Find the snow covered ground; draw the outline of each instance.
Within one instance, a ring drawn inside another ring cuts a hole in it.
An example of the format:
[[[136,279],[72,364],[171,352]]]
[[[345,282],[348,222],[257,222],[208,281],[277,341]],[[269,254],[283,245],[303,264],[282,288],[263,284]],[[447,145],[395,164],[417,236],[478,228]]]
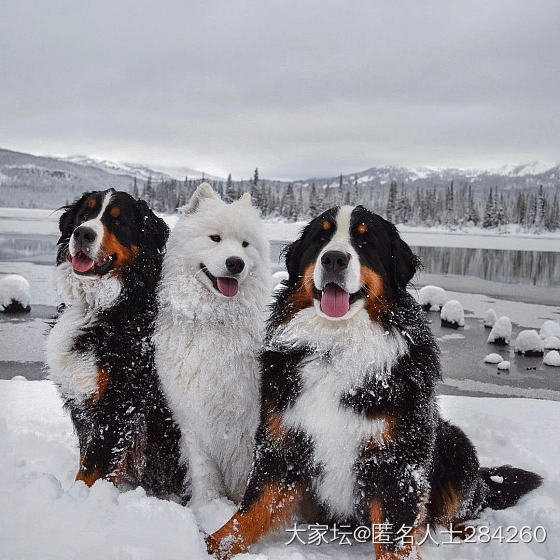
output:
[[[175,503],[147,497],[141,489],[120,493],[109,483],[100,480],[90,489],[74,479],[78,459],[77,444],[68,416],[64,413],[54,387],[49,381],[27,381],[17,379],[9,381],[0,380],[0,556],[4,560],[35,559],[39,560],[160,559],[194,560],[207,558],[200,531],[213,531],[229,518],[235,506],[223,500],[217,500],[196,513]],[[479,398],[444,396],[439,398],[442,413],[463,428],[476,444],[482,465],[495,465],[508,463],[540,473],[545,481],[541,488],[522,499],[518,506],[502,511],[484,511],[478,523],[491,528],[491,534],[499,527],[543,526],[548,536],[544,543],[488,543],[424,544],[421,548],[424,559],[445,560],[473,559],[524,560],[560,558],[560,447],[552,443],[560,440],[560,403],[540,400]],[[246,560],[360,559],[373,558],[372,545],[364,544],[345,546],[335,543],[319,546],[296,544],[285,546],[292,534],[280,532],[254,547]],[[442,542],[447,539],[439,532],[435,539]]]

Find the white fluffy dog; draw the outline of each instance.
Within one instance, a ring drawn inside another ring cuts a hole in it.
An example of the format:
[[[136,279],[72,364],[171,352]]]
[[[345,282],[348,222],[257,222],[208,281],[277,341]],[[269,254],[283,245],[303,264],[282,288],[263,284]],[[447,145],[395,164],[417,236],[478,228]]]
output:
[[[206,182],[197,188],[172,232],[164,261],[160,292],[160,307],[155,336],[157,369],[171,408],[182,433],[182,453],[188,463],[193,506],[198,507],[223,494],[236,502],[242,498],[252,461],[253,441],[259,418],[259,400],[260,382],[257,355],[261,346],[271,281],[269,248],[258,212],[252,205],[249,194],[230,204],[224,203]]]

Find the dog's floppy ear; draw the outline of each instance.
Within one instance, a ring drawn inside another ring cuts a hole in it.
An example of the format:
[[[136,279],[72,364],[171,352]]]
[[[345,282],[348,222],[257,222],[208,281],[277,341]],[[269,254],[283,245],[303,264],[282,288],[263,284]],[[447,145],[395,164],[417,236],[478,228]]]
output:
[[[93,190],[83,193],[81,197],[71,204],[59,208],[59,210],[64,210],[59,219],[59,230],[61,234],[56,244],[60,244],[69,238],[71,234],[70,228],[74,221],[78,210],[87,198],[94,194]]]
[[[412,251],[407,243],[401,239],[397,229],[391,222],[385,222],[389,228],[389,233],[391,237],[391,255],[394,265],[393,271],[395,282],[397,286],[404,289],[412,279],[422,263]]]
[[[152,244],[156,249],[160,251],[165,247],[169,234],[169,229],[164,220],[155,214],[144,200],[136,200],[136,209],[138,214],[138,218],[141,231],[141,238],[144,244],[148,245]]]
[[[187,205],[182,208],[182,212],[186,215],[192,214],[196,212],[199,206],[201,200],[205,198],[214,199],[218,199],[219,197],[215,191],[214,191],[209,183],[203,182],[196,189]]]

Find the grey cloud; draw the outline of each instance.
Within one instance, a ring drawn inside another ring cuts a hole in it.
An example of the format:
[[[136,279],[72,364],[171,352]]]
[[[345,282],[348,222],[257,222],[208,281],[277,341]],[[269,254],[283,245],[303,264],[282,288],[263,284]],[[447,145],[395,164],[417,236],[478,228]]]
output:
[[[214,172],[247,176],[257,164],[264,176],[289,178],[352,171],[378,164],[482,166],[534,159],[558,160],[560,144],[559,86],[560,6],[557,2],[496,1],[492,2],[245,2],[13,2],[4,2],[0,29],[0,74],[4,78],[0,93],[0,146],[46,153],[79,153],[151,163],[181,164]]]

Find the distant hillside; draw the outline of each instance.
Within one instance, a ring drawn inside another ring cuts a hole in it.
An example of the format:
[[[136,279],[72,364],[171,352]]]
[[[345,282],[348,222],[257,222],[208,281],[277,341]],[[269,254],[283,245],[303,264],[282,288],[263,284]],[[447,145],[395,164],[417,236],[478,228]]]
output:
[[[408,193],[411,199],[416,191],[436,190],[443,193],[453,183],[456,190],[470,186],[474,200],[481,204],[486,198],[490,189],[498,188],[499,192],[509,198],[519,192],[535,192],[541,184],[546,192],[555,191],[560,185],[560,166],[531,162],[526,164],[505,166],[497,169],[412,168],[393,166],[373,167],[360,172],[334,177],[322,177],[297,180],[291,182],[262,178],[258,183],[267,191],[260,194],[272,200],[271,204],[277,210],[288,188],[293,188],[295,205],[302,201],[306,212],[313,184],[319,196],[326,201],[363,200],[376,208],[384,206],[391,182],[396,181],[400,190]],[[136,177],[139,193],[144,193],[145,184],[150,178],[156,190],[159,184],[165,187],[166,207],[176,199],[185,198],[203,175],[200,171],[185,167],[154,169],[144,165],[92,159],[86,156],[75,156],[66,158],[44,157],[0,149],[0,206],[54,208],[74,199],[84,191],[113,187],[119,190],[131,191]],[[248,182],[235,182],[231,192],[256,191]],[[224,179],[206,175],[218,189],[225,192],[227,188]],[[179,186],[185,177],[189,177],[189,185]]]
[[[169,173],[134,164],[117,164],[106,160],[102,161],[80,156],[68,158],[60,158],[36,156],[29,154],[0,149],[0,206],[17,207],[56,208],[76,198],[84,191],[111,188],[131,192],[136,178],[140,192],[149,178],[155,183],[174,179],[184,179],[186,175],[193,179],[202,177],[202,173],[188,168],[169,169]]]

